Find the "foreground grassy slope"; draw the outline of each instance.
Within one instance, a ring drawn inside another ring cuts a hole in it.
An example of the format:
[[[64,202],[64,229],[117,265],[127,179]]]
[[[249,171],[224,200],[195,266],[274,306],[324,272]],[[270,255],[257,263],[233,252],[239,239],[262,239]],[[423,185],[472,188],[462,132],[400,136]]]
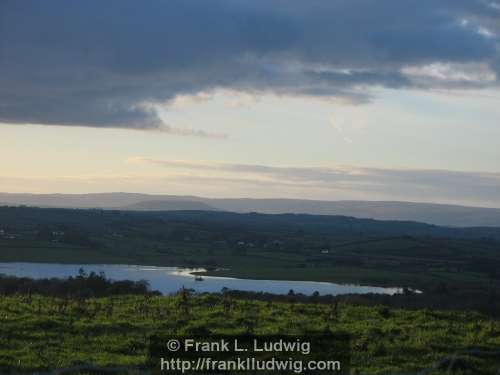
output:
[[[483,354],[500,348],[500,322],[488,320],[485,316],[471,312],[443,312],[424,310],[391,310],[381,307],[369,307],[340,303],[337,316],[330,305],[277,302],[263,302],[232,299],[229,310],[225,311],[221,294],[189,296],[186,307],[181,302],[181,296],[161,297],[130,296],[83,300],[63,300],[50,297],[32,296],[4,297],[0,299],[0,372],[26,372],[68,367],[75,364],[86,363],[102,366],[124,366],[139,367],[144,362],[149,335],[157,332],[192,335],[201,333],[238,334],[252,331],[257,334],[300,334],[313,331],[348,331],[352,336],[353,366],[364,374],[415,373],[434,364],[455,353],[472,350],[483,355],[461,355],[459,363],[463,374],[495,374],[500,365],[500,358],[488,357]],[[432,374],[443,374],[447,372],[436,369]]]

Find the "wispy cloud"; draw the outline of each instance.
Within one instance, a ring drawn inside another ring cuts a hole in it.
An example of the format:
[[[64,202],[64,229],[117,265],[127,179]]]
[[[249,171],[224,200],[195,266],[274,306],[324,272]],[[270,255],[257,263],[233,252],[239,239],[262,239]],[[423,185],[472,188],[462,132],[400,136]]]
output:
[[[204,138],[219,139],[226,139],[230,136],[225,133],[209,132],[204,130],[187,128],[182,128],[174,127],[167,125],[162,125],[156,129],[156,130],[170,134],[174,135],[185,136],[191,136]]]
[[[140,165],[147,164],[167,169],[171,173],[189,173],[176,177],[193,182],[207,180],[213,183],[217,182],[243,185],[280,186],[284,189],[307,191],[321,191],[325,194],[330,191],[334,200],[338,192],[342,198],[381,199],[399,199],[406,200],[477,204],[500,207],[500,173],[418,169],[389,169],[347,166],[319,167],[302,167],[258,165],[200,161],[162,160],[140,157],[132,157],[128,162]]]

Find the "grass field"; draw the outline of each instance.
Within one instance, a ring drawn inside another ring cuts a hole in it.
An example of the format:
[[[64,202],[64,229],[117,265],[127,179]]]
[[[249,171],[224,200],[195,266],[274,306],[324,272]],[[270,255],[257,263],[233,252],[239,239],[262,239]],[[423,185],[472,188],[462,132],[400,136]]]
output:
[[[441,282],[452,283],[461,283],[465,282],[479,286],[489,284],[488,274],[465,269],[463,265],[466,261],[458,257],[446,259],[438,251],[432,256],[426,258],[419,256],[413,247],[411,252],[405,253],[412,245],[411,241],[396,238],[349,245],[340,246],[328,254],[316,254],[291,252],[287,249],[246,249],[244,255],[239,255],[230,249],[218,248],[207,248],[207,244],[184,241],[155,241],[140,238],[130,241],[104,239],[106,246],[96,248],[60,243],[55,243],[31,240],[27,241],[20,240],[14,241],[0,240],[0,262],[27,262],[136,264],[162,266],[209,267],[208,275],[255,279],[319,281],[379,286],[425,288]],[[344,259],[357,259],[362,261],[351,264]],[[477,251],[472,254],[478,258],[482,254]]]
[[[91,210],[42,209],[26,207],[0,207],[0,226],[5,234],[0,240],[0,262],[112,263],[169,266],[206,267],[211,274],[244,278],[321,281],[427,289],[441,283],[472,285],[477,288],[483,288],[493,282],[498,284],[500,279],[500,230],[496,228],[448,228],[408,222],[389,222],[332,216],[235,214],[220,212],[130,212]]]
[[[187,335],[215,333],[220,334],[243,334],[250,330],[256,334],[302,334],[315,331],[347,332],[352,335],[352,366],[363,374],[413,373],[432,366],[455,353],[475,351],[475,355],[462,355],[459,362],[464,374],[495,374],[500,367],[500,358],[485,355],[500,348],[500,322],[488,320],[485,316],[471,312],[446,312],[423,310],[414,311],[379,307],[367,307],[340,303],[336,316],[331,305],[278,302],[263,302],[233,299],[225,310],[222,295],[191,295],[186,301],[179,296],[159,297],[129,296],[82,300],[63,300],[50,297],[32,296],[3,297],[0,302],[0,372],[30,372],[61,368],[84,363],[91,363],[96,366],[125,366],[139,368],[144,364],[149,336],[157,333]],[[446,372],[435,370],[432,375]]]
[[[176,296],[121,296],[89,298],[108,294],[54,292],[49,281],[40,281],[35,291],[47,296],[32,295],[28,281],[3,279],[5,296],[0,297],[0,373],[29,373],[85,364],[140,369],[144,364],[150,335],[159,333],[176,335],[223,334],[309,334],[313,332],[347,332],[352,336],[352,366],[362,374],[415,374],[422,369],[431,369],[425,375],[450,373],[445,370],[452,363],[456,374],[497,374],[500,367],[500,329],[499,315],[500,253],[496,230],[479,228],[467,230],[431,226],[415,223],[392,223],[333,217],[252,215],[240,215],[225,213],[131,213],[88,210],[56,210],[25,208],[0,208],[0,224],[8,235],[0,240],[0,262],[110,263],[167,266],[206,267],[209,274],[259,279],[307,280],[416,288],[423,290],[422,294],[409,293],[393,296],[297,297],[293,304],[286,296],[233,293],[229,310],[221,294],[191,295],[187,302]],[[340,301],[337,315],[333,308],[332,301]],[[458,353],[456,361],[449,360]]]

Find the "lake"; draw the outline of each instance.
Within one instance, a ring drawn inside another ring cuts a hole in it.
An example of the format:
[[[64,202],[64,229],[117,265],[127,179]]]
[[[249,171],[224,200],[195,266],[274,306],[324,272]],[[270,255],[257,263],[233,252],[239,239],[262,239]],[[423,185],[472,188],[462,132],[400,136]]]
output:
[[[39,279],[44,278],[65,278],[77,275],[81,267],[88,273],[92,271],[97,273],[104,272],[107,278],[114,280],[130,280],[134,281],[147,280],[153,290],[157,290],[164,294],[173,294],[183,287],[193,289],[198,292],[220,292],[222,288],[245,291],[258,292],[264,292],[276,294],[287,294],[291,288],[296,293],[310,295],[316,291],[322,295],[361,294],[373,293],[382,294],[395,294],[401,292],[401,288],[388,288],[367,286],[347,285],[323,282],[243,279],[209,276],[203,276],[203,281],[196,281],[191,272],[203,270],[186,269],[174,267],[163,267],[132,265],[100,264],[96,265],[90,264],[64,264],[42,263],[0,263],[0,274]]]

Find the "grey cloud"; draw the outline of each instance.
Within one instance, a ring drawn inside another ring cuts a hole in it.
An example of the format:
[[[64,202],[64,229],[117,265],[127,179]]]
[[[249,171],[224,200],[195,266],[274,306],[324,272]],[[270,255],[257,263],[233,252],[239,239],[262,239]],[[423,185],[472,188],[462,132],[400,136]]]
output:
[[[156,113],[143,103],[166,103],[181,94],[190,94],[222,88],[253,92],[271,92],[290,95],[335,96],[362,103],[371,99],[369,88],[376,86],[395,88],[462,88],[498,85],[498,79],[488,82],[417,80],[403,73],[405,67],[436,63],[459,64],[480,63],[500,75],[499,41],[500,9],[490,5],[497,2],[478,0],[276,0],[153,0],[145,2],[132,0],[53,0],[49,2],[2,0],[0,4],[0,122],[49,124],[156,129],[164,126]],[[492,37],[478,33],[479,27],[485,27],[494,33]]]
[[[129,159],[131,162],[151,164],[170,169],[196,171],[196,178],[208,178],[213,180],[230,181],[239,181],[243,184],[247,184],[252,180],[254,184],[281,185],[290,187],[348,191],[353,194],[363,194],[371,196],[378,196],[382,199],[399,198],[409,200],[419,200],[453,202],[468,202],[500,207],[500,173],[465,172],[461,171],[401,169],[385,169],[347,166],[343,167],[279,167],[273,166],[204,162],[194,162],[170,160],[161,160],[138,157]],[[220,173],[214,176],[214,172]]]
[[[175,135],[186,136],[191,136],[204,138],[221,139],[226,139],[229,137],[226,133],[209,132],[202,130],[197,129],[181,128],[173,127],[169,125],[164,124],[157,130],[171,134]]]

